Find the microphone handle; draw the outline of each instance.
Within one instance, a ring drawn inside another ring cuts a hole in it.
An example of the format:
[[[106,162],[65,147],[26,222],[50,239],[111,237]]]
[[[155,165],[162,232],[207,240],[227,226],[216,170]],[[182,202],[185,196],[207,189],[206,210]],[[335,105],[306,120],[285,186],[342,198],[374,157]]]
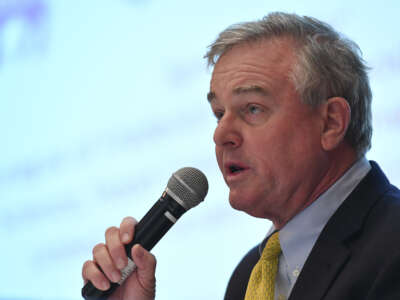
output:
[[[131,248],[136,244],[141,244],[143,248],[150,251],[165,234],[174,224],[176,221],[186,210],[165,191],[162,196],[136,225],[134,238],[130,243],[125,245],[125,250],[128,257],[128,265],[121,271],[122,275],[122,279],[118,283],[110,282],[110,287],[108,290],[104,291],[97,289],[89,280],[82,289],[82,296],[87,300],[106,300],[125,280],[134,270],[136,267],[132,260],[131,253]]]

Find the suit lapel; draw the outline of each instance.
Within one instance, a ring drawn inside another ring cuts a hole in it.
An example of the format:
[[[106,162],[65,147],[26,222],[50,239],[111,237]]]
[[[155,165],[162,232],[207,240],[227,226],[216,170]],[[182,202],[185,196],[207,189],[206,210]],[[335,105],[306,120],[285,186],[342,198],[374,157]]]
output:
[[[301,273],[293,289],[289,300],[301,300],[308,299],[306,300],[322,299],[325,293],[328,289],[331,283],[338,274],[345,264],[350,256],[350,253],[348,249],[339,244],[334,241],[328,240],[319,240],[313,249],[303,268]],[[302,274],[307,274],[307,276],[303,276]]]
[[[328,291],[335,279],[343,269],[351,255],[351,246],[356,234],[361,228],[364,220],[371,208],[383,192],[390,187],[388,181],[376,163],[370,161],[372,168],[370,171],[338,209],[325,226],[311,252],[305,263],[300,275],[290,295],[289,300],[322,300]]]

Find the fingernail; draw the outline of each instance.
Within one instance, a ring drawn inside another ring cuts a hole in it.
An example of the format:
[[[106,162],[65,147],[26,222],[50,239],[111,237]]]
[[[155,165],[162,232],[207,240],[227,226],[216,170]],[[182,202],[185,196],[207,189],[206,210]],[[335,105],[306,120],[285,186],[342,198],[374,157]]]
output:
[[[144,252],[142,248],[138,246],[137,249],[137,257],[140,259],[142,259],[144,255]]]
[[[128,233],[124,233],[122,237],[122,242],[126,243],[129,242],[129,237]]]
[[[117,266],[119,269],[123,269],[125,267],[125,263],[123,259],[118,259],[117,262]]]
[[[101,288],[104,290],[108,290],[109,288],[109,282],[105,281],[102,281],[101,284]]]
[[[114,282],[118,282],[120,278],[120,276],[119,272],[115,271],[113,273],[112,271],[111,277],[112,275],[112,279]]]

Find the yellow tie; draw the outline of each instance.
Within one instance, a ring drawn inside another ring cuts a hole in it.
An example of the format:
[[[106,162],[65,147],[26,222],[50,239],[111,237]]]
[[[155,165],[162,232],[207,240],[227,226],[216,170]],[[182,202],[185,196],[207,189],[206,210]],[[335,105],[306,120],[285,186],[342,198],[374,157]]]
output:
[[[275,232],[268,240],[259,260],[252,270],[246,292],[245,300],[273,300],[274,298],[275,280],[278,268],[278,258],[281,252],[280,244],[279,239],[279,232]]]

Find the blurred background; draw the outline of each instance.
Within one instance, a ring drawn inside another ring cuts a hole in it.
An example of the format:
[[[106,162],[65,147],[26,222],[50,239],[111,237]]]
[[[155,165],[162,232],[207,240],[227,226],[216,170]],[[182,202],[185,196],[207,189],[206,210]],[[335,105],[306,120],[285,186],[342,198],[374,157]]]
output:
[[[400,185],[399,157],[400,103],[398,89],[400,82],[400,37],[398,33],[400,6],[399,1],[356,1],[340,0],[327,2],[315,1],[234,1],[88,0],[84,1],[50,0],[0,0],[0,235],[2,240],[0,255],[0,299],[79,299],[82,285],[81,268],[84,261],[90,259],[92,246],[104,240],[104,230],[110,226],[118,225],[124,216],[131,215],[140,219],[160,196],[173,172],[186,165],[200,168],[208,177],[210,188],[206,201],[183,216],[153,250],[158,259],[157,276],[157,299],[222,299],[227,282],[239,259],[267,233],[270,221],[255,219],[234,210],[228,204],[226,187],[216,165],[212,135],[216,124],[206,100],[211,71],[202,57],[219,32],[233,23],[258,19],[269,12],[277,10],[313,16],[329,23],[359,44],[371,69],[370,78],[374,96],[373,108],[374,124],[373,147],[367,157],[377,161],[394,184]]]

